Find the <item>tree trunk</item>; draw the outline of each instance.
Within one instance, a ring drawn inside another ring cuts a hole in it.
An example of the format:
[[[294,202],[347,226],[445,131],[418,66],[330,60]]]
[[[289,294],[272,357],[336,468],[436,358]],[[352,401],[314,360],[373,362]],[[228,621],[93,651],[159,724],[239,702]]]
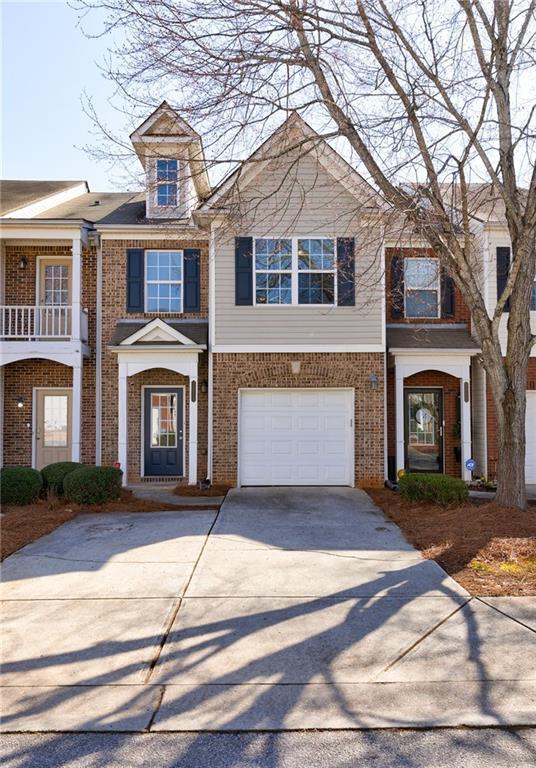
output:
[[[525,389],[519,392],[508,388],[501,402],[495,397],[495,408],[497,416],[497,491],[495,499],[498,504],[509,507],[526,508],[525,463],[525,451],[526,445],[525,428],[526,394]]]

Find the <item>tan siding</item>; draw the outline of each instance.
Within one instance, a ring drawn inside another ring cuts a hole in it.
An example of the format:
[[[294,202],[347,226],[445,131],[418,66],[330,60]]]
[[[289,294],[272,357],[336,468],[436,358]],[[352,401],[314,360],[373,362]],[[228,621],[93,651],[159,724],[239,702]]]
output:
[[[358,201],[311,156],[305,156],[289,168],[288,160],[283,168],[280,160],[261,171],[250,185],[227,202],[232,220],[218,230],[215,245],[215,344],[300,344],[307,345],[330,344],[364,344],[377,345],[382,343],[382,232],[381,227],[361,224],[360,210],[371,201]],[[335,236],[356,237],[356,271],[357,283],[355,307],[235,307],[234,238],[238,234],[262,237]],[[240,206],[240,216],[233,214]]]

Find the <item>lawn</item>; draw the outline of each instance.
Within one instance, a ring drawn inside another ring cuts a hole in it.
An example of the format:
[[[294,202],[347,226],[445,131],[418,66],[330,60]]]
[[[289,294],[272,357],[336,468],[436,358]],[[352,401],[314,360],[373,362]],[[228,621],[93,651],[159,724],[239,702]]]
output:
[[[422,552],[423,557],[435,560],[457,581],[472,594],[492,596],[507,595],[536,595],[536,504],[532,504],[526,512],[516,509],[505,508],[480,500],[472,500],[462,505],[445,507],[427,503],[405,501],[396,493],[387,489],[369,489],[369,493],[376,503],[403,531],[407,539]]]
[[[1,519],[0,556],[1,560],[27,544],[51,532],[60,525],[80,514],[85,513],[134,512],[151,512],[171,510],[177,510],[179,506],[159,501],[152,501],[135,498],[130,490],[122,489],[120,499],[103,504],[87,505],[71,504],[55,498],[47,499],[41,499],[31,505],[17,506],[3,505]]]

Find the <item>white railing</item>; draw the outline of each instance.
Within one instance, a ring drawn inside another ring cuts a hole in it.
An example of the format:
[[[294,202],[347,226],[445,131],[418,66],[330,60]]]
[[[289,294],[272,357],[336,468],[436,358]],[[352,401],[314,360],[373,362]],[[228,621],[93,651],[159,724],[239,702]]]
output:
[[[0,306],[0,338],[15,340],[29,340],[70,339],[72,335],[72,306],[26,306],[10,305],[8,306]],[[84,324],[84,321],[81,316],[81,328]],[[85,323],[87,329],[87,318]]]

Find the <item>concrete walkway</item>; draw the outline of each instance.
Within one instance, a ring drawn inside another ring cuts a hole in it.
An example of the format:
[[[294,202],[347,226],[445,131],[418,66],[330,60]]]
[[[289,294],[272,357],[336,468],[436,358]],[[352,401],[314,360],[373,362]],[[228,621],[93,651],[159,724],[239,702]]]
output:
[[[203,511],[81,516],[8,558],[4,565],[3,729],[7,731],[138,731],[267,730],[536,724],[536,598],[472,598],[433,562],[424,560],[359,489],[237,489],[229,494],[219,513]]]

